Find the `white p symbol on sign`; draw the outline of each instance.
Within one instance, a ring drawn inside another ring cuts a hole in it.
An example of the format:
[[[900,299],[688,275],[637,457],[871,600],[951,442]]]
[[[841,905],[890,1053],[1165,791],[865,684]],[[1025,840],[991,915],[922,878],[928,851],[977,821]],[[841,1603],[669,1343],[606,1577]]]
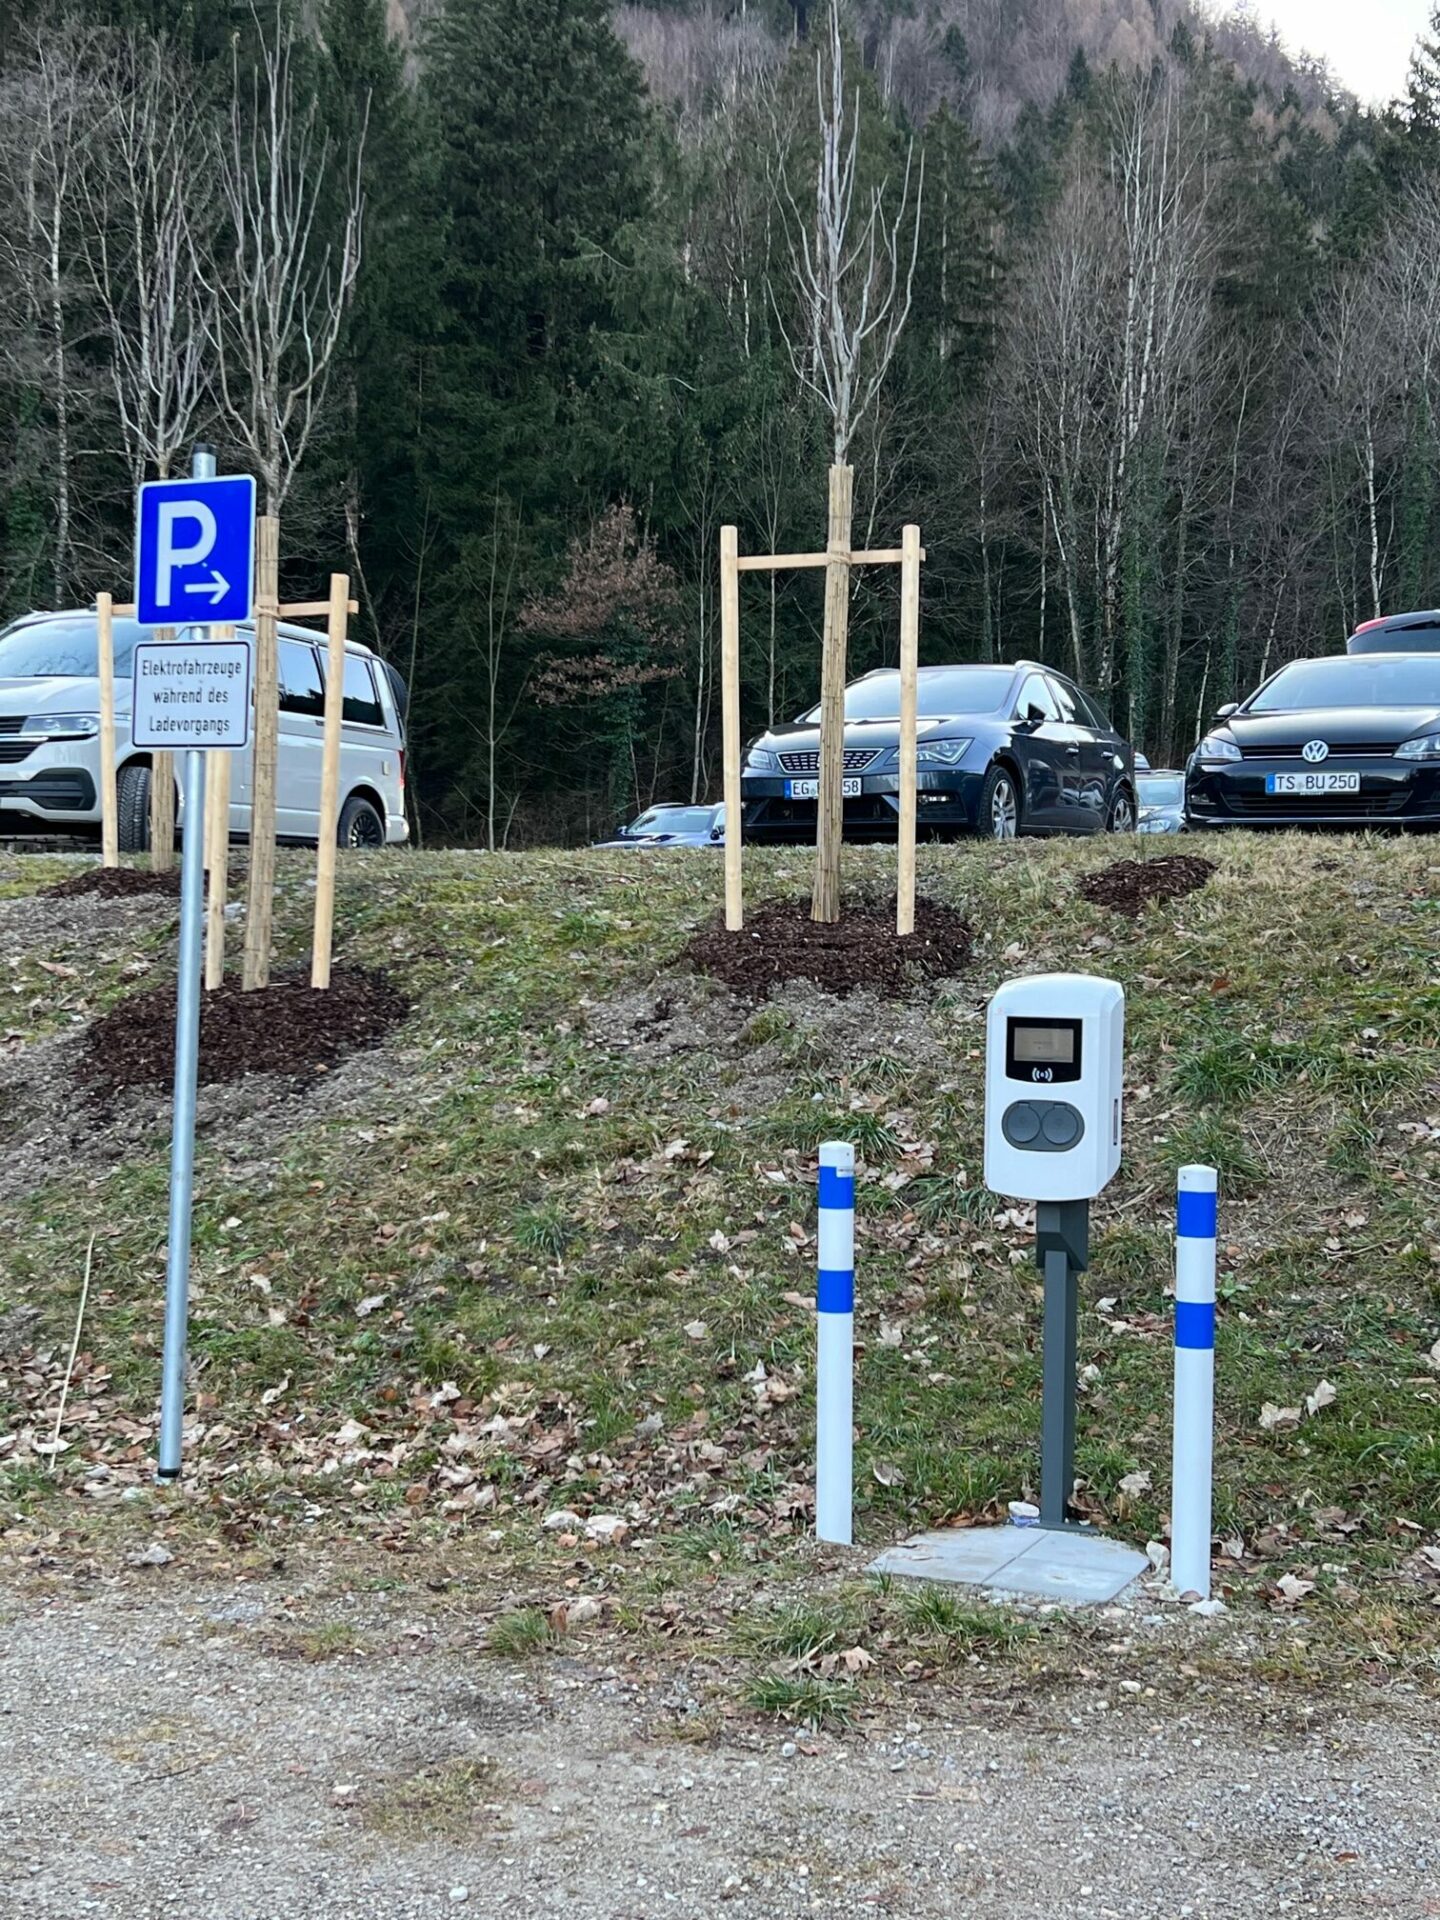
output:
[[[168,608],[172,603],[172,587],[174,570],[202,563],[213,550],[217,536],[217,523],[212,509],[200,500],[161,502],[158,511],[158,550],[155,600],[157,605]],[[188,546],[177,545],[175,534],[177,524],[189,521],[198,528],[198,537]]]

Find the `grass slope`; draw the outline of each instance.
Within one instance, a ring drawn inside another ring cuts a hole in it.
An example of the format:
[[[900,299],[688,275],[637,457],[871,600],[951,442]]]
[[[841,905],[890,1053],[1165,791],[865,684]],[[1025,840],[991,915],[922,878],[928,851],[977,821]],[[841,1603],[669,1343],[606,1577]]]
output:
[[[298,1093],[279,1082],[247,1087],[240,1105],[202,1099],[191,1360],[199,1407],[185,1488],[161,1512],[236,1550],[298,1530],[392,1547],[483,1540],[510,1587],[544,1604],[603,1565],[613,1617],[663,1616],[696,1581],[770,1593],[807,1576],[812,1404],[813,1153],[821,1138],[851,1137],[859,1150],[857,1533],[869,1546],[1030,1493],[1037,1477],[1039,1311],[1027,1216],[982,1191],[980,1131],[984,1002],[1008,973],[1064,967],[1114,974],[1129,995],[1127,1165],[1097,1209],[1094,1266],[1083,1293],[1078,1469],[1094,1516],[1139,1541],[1162,1533],[1168,1486],[1170,1218],[1175,1167],[1208,1159],[1223,1176],[1216,1523],[1231,1606],[1290,1609],[1297,1597],[1332,1660],[1434,1674],[1440,1587],[1440,1190],[1440,910],[1435,842],[1251,837],[1205,845],[1220,869],[1205,891],[1126,921],[1081,901],[1074,883],[1129,848],[1071,843],[922,849],[921,888],[967,915],[977,935],[972,972],[910,1003],[840,1002],[803,986],[747,1007],[675,964],[690,933],[717,905],[719,859],[699,855],[381,855],[343,864],[338,943],[344,960],[388,968],[418,1005],[398,1040]],[[161,1107],[114,1161],[73,1142],[40,1185],[0,1198],[0,1515],[13,1548],[153,1526],[118,1495],[149,1478],[159,1366],[167,1141]],[[5,1045],[18,1058],[172,964],[173,917],[58,933],[22,898],[61,869],[38,859],[0,867],[0,977],[9,985]],[[755,1682],[760,1704],[854,1688],[846,1635],[919,1631],[894,1597],[868,1595],[836,1628],[829,1669],[811,1646]],[[46,1456],[91,1234],[92,1290],[60,1456]],[[312,861],[282,855],[281,943],[302,953]],[[752,899],[805,892],[805,861],[785,853],[746,857]],[[851,895],[889,891],[893,856],[869,849],[846,855]],[[978,1630],[964,1607],[924,1631],[967,1647]],[[598,1547],[584,1532],[597,1514],[620,1523]]]

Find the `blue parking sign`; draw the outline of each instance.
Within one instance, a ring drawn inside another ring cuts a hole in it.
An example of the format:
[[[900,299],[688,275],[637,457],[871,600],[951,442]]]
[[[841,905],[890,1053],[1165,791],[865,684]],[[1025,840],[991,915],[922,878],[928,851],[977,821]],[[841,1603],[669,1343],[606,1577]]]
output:
[[[139,624],[150,626],[231,624],[249,620],[253,611],[256,486],[251,476],[224,476],[210,479],[192,478],[146,483],[138,491],[135,597]]]

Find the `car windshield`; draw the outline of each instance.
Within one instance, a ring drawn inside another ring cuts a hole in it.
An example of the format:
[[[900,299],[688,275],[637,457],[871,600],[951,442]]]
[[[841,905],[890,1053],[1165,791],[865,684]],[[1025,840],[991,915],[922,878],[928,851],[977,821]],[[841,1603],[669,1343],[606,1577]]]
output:
[[[1273,680],[1254,695],[1242,711],[1247,714],[1312,709],[1337,709],[1379,707],[1440,707],[1440,658],[1355,656],[1297,662],[1281,670]]]
[[[659,833],[704,833],[710,830],[712,823],[712,809],[708,807],[677,807],[654,807],[643,813],[626,830],[632,834]]]
[[[1003,705],[1014,676],[1009,668],[974,667],[923,671],[918,678],[917,706],[920,718],[997,713]],[[845,696],[845,717],[847,721],[899,719],[900,675],[895,671],[873,674],[847,688]],[[807,723],[819,722],[820,712],[818,705],[800,718]]]
[[[94,614],[60,616],[17,624],[0,635],[0,679],[51,677],[97,678],[99,673],[97,622]],[[151,637],[152,631],[133,621],[116,618],[113,623],[114,664],[117,677],[130,678],[133,649],[138,640]]]
[[[1179,805],[1183,798],[1183,782],[1180,777],[1167,775],[1153,776],[1141,774],[1136,781],[1142,805],[1153,807]]]

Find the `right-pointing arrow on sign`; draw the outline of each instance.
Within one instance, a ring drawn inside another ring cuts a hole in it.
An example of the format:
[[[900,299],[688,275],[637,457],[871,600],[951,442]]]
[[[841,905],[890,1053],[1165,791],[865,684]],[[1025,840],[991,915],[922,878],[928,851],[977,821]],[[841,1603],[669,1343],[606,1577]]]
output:
[[[213,605],[218,604],[229,590],[229,583],[218,569],[211,569],[211,580],[185,584],[184,591],[188,594],[197,594],[208,595]]]

